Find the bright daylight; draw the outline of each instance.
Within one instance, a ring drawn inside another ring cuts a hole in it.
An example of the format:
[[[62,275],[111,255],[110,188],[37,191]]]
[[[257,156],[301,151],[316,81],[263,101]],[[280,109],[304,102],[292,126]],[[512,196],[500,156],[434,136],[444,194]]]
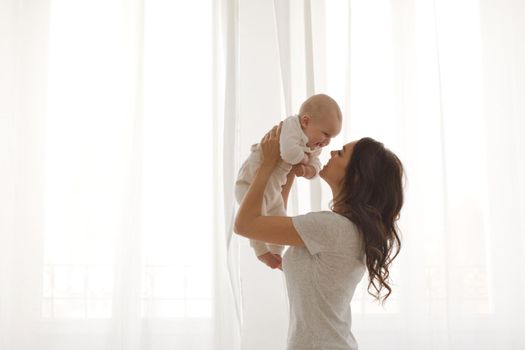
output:
[[[274,0],[213,0],[185,2],[160,0],[5,0],[0,3],[0,350],[266,350],[422,350],[524,350],[525,276],[525,151],[525,82],[524,3],[516,0]]]

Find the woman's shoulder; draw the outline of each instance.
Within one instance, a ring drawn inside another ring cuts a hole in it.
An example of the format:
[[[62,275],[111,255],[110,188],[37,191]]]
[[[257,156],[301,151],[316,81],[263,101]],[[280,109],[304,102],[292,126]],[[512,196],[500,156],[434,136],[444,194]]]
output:
[[[307,218],[310,220],[314,220],[327,227],[340,227],[345,230],[351,229],[355,231],[356,227],[355,224],[348,218],[342,215],[332,211],[328,210],[319,211],[311,212],[298,216],[300,217],[302,216]]]
[[[325,248],[316,250],[312,248],[311,251],[331,251],[346,250],[350,247],[355,246],[360,246],[361,236],[356,226],[351,220],[344,216],[331,211],[317,211],[294,217],[293,222],[296,228],[305,242],[314,240]]]
[[[330,210],[323,210],[321,211],[313,211],[306,214],[304,215],[310,215],[313,217],[318,217],[327,220],[335,220],[348,223],[352,223],[352,221],[348,218],[347,217]]]

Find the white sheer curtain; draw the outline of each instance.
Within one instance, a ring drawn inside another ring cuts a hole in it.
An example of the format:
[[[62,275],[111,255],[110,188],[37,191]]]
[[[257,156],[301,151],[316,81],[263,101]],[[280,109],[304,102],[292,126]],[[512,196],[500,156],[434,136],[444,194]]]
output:
[[[273,123],[296,111],[304,98],[315,92],[327,92],[339,102],[344,112],[344,129],[329,149],[363,136],[374,136],[402,158],[407,172],[406,205],[402,213],[403,249],[393,268],[394,293],[384,309],[372,302],[362,282],[353,302],[353,329],[362,349],[524,349],[525,275],[521,258],[525,252],[525,144],[520,136],[525,132],[525,45],[523,41],[525,7],[520,0],[475,0],[277,1],[235,0],[180,2],[155,0],[20,0],[0,1],[0,349],[18,350],[69,349],[285,349],[288,317],[282,272],[267,269],[255,259],[245,239],[230,235],[235,206],[232,189],[236,171],[250,148]],[[323,182],[298,180],[292,192],[289,214],[328,208],[329,192]]]
[[[214,44],[219,37],[219,4],[211,1],[179,2],[155,0],[37,1],[0,1],[0,349],[11,350],[108,349],[235,349],[239,342],[237,322],[225,258],[224,230],[217,229],[219,220],[216,187],[211,177],[217,167],[214,151],[216,94],[219,46]]]
[[[342,105],[344,117],[343,132],[328,148],[365,136],[374,137],[398,154],[405,164],[407,176],[406,201],[401,220],[404,247],[392,271],[394,293],[385,308],[378,307],[366,293],[366,280],[359,286],[353,304],[353,330],[363,349],[519,349],[524,348],[525,274],[521,257],[525,252],[525,143],[520,139],[525,129],[524,97],[525,45],[520,35],[525,32],[525,26],[520,19],[525,15],[525,6],[521,1],[449,0],[307,1],[266,2],[243,0],[239,2],[239,113],[235,124],[237,132],[236,167],[246,155],[250,144],[258,141],[264,132],[279,119],[296,111],[304,98],[313,92],[327,92]],[[239,264],[243,310],[243,343],[246,349],[284,348],[285,344],[278,307],[284,294],[278,272],[266,269],[258,263],[244,240],[236,244],[233,249],[241,248]],[[324,184],[300,180],[296,183],[289,214],[328,208],[330,193]]]

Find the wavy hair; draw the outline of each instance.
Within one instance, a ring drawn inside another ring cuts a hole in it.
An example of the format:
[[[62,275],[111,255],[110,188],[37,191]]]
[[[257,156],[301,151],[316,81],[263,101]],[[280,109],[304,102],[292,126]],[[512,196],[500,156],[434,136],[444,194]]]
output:
[[[383,305],[392,292],[389,268],[401,249],[401,243],[396,222],[399,218],[404,199],[403,192],[403,176],[404,172],[402,164],[398,157],[381,143],[371,138],[366,137],[356,142],[342,182],[341,190],[333,202],[333,208],[337,208],[337,212],[349,218],[358,228],[363,237],[368,273],[368,293]],[[382,295],[385,290],[386,294]]]

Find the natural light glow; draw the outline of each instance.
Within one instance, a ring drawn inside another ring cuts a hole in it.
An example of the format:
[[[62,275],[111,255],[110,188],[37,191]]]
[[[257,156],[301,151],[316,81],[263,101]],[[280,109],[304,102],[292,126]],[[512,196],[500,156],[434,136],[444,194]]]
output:
[[[142,231],[144,232],[143,251],[145,267],[143,291],[143,317],[211,317],[212,307],[212,230],[212,150],[211,87],[212,72],[211,9],[205,12],[202,5],[211,6],[210,2],[199,2],[184,3],[156,0],[145,3],[144,87],[144,187],[142,211],[144,215]]]
[[[49,318],[107,318],[113,316],[115,283],[122,271],[116,271],[117,258],[127,255],[118,238],[130,233],[122,231],[129,198],[125,195],[130,189],[131,157],[141,157],[142,175],[141,182],[131,184],[141,190],[140,227],[142,258],[142,267],[135,272],[142,275],[141,314],[146,317],[211,317],[212,305],[212,211],[211,76],[212,60],[211,1],[184,3],[151,0],[145,3],[144,33],[144,105],[142,154],[129,148],[133,141],[136,113],[129,106],[131,71],[126,70],[130,61],[124,46],[125,12],[120,1],[89,1],[53,0],[51,6],[49,62],[49,98],[46,126],[46,184],[45,269],[43,273],[43,292],[42,315]]]

